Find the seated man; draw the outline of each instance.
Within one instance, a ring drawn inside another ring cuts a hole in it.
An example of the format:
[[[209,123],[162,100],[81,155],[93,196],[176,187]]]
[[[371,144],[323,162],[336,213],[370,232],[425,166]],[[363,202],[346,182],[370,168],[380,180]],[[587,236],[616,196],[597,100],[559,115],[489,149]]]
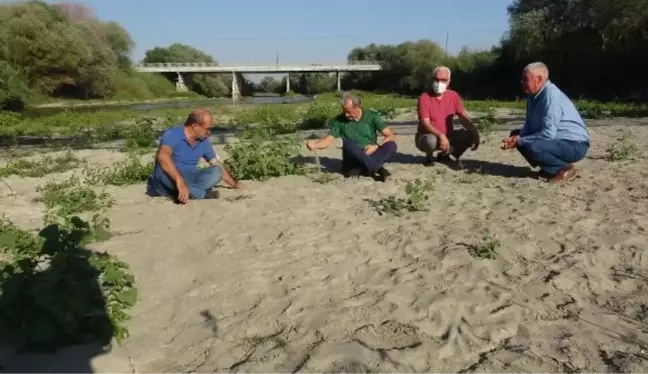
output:
[[[585,157],[590,145],[590,135],[582,118],[572,102],[556,85],[549,81],[549,74],[547,66],[539,61],[526,66],[522,75],[522,85],[525,92],[528,96],[525,122],[522,128],[511,132],[510,137],[504,140],[503,149],[517,148],[532,167],[540,166],[540,176],[544,175],[552,181],[557,182],[575,177],[576,171],[572,164],[581,160]]]
[[[452,154],[457,161],[469,147],[477,151],[480,141],[479,135],[463,106],[460,95],[455,91],[447,89],[450,83],[451,72],[449,68],[444,66],[438,66],[433,73],[433,79],[432,94],[425,92],[419,98],[417,107],[419,123],[415,139],[415,144],[418,149],[426,154],[426,163],[430,164],[434,162],[433,152],[438,150],[437,161],[449,161]],[[457,115],[464,129],[454,130],[452,118]]]
[[[324,149],[329,147],[333,142],[335,138],[343,138],[342,157],[343,165],[342,170],[345,177],[357,177],[361,175],[367,175],[384,182],[390,174],[382,165],[396,153],[397,146],[394,140],[394,133],[388,128],[378,112],[371,109],[364,109],[358,96],[345,92],[341,101],[343,113],[330,123],[330,135],[318,140],[311,140],[306,143],[308,150]],[[382,144],[378,144],[377,133],[381,133],[384,137]]]
[[[222,179],[233,188],[241,188],[240,183],[233,179],[224,166],[220,164],[209,140],[208,136],[213,126],[213,118],[210,112],[204,109],[197,109],[189,115],[184,124],[166,130],[161,137],[153,173],[147,182],[147,194],[151,196],[171,196],[184,205],[189,199],[217,198],[217,191],[211,191]],[[199,168],[197,164],[201,157],[208,161],[211,166],[204,168]]]

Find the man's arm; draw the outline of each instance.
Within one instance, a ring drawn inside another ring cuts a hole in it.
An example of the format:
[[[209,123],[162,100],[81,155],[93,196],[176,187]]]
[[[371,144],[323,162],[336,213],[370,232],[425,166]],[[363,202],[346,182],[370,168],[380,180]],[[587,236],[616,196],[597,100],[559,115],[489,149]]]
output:
[[[172,148],[168,145],[164,144],[159,147],[156,157],[162,169],[176,184],[179,187],[180,184],[184,184],[184,180],[182,176],[179,172],[174,163],[172,159]]]
[[[472,150],[476,150],[480,143],[480,137],[479,133],[477,129],[474,125],[469,115],[464,108],[462,112],[458,113],[458,117],[459,121],[464,128],[472,135]]]
[[[388,127],[385,127],[380,133],[382,134],[384,138],[381,145],[380,143],[379,146],[391,141],[395,141],[395,135],[393,131]]]
[[[311,150],[315,150],[324,149],[328,148],[334,141],[335,137],[333,135],[329,135],[327,136],[319,139],[313,140],[311,140],[306,143],[308,148]]]
[[[208,161],[211,166],[217,166],[221,168],[223,181],[233,188],[238,188],[240,187],[240,183],[231,175],[224,164],[216,157],[214,158],[213,158]]]
[[[558,125],[562,117],[562,108],[556,103],[552,102],[551,98],[547,98],[539,104],[543,114],[539,125],[540,129],[534,133],[529,135],[521,135],[517,141],[517,145],[521,146],[531,141],[543,139],[554,139],[556,135]],[[526,129],[528,124],[524,124]]]

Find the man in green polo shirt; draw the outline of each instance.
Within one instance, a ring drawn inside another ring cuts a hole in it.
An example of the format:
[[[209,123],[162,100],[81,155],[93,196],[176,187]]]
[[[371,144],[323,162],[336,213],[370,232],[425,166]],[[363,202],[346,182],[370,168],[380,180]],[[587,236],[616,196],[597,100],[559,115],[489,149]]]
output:
[[[342,138],[343,142],[342,153],[342,171],[345,177],[357,177],[361,175],[367,175],[384,182],[390,174],[388,170],[383,167],[384,163],[395,154],[397,147],[394,133],[388,128],[378,112],[372,109],[363,109],[359,96],[349,93],[344,93],[341,101],[343,113],[333,120],[330,125],[330,135],[320,139],[307,141],[306,145],[309,150],[326,149],[332,144],[335,138]],[[378,142],[378,132],[385,137],[382,142]]]

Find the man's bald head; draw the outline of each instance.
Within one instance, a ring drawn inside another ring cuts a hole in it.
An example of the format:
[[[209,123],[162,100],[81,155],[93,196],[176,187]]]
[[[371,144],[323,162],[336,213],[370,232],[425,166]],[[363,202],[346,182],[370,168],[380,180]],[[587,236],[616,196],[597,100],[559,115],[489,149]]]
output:
[[[183,126],[199,125],[200,126],[207,126],[211,127],[213,122],[213,118],[212,114],[208,109],[202,108],[198,108],[191,112],[188,116]]]

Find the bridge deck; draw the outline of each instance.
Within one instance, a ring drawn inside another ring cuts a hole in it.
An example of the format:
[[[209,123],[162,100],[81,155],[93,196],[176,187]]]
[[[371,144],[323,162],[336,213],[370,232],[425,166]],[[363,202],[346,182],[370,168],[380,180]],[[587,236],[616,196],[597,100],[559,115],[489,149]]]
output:
[[[350,61],[341,63],[284,64],[268,63],[242,64],[231,64],[223,65],[211,63],[164,63],[142,64],[135,65],[134,69],[141,72],[158,73],[236,73],[276,73],[299,72],[330,72],[377,71],[382,70],[382,66],[380,62],[374,61]]]

